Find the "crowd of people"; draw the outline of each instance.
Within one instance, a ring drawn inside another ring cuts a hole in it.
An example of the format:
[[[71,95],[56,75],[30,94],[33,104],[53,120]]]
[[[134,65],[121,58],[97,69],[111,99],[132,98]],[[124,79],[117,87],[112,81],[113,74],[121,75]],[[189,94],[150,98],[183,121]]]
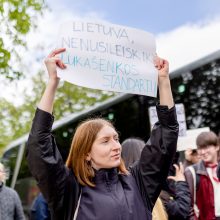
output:
[[[26,157],[30,171],[37,182],[41,192],[33,203],[31,210],[31,219],[38,220],[46,219],[69,220],[75,219],[80,220],[113,220],[117,219],[128,220],[220,220],[220,174],[219,151],[219,137],[213,132],[202,132],[196,139],[197,149],[186,149],[185,154],[185,160],[181,162],[177,151],[178,127],[175,106],[173,100],[169,76],[169,65],[166,60],[158,57],[155,58],[154,64],[158,71],[159,104],[157,106],[158,122],[154,125],[149,139],[146,143],[138,138],[131,138],[124,140],[120,145],[118,132],[112,123],[102,118],[91,118],[78,125],[73,137],[67,161],[63,161],[56,144],[55,139],[51,132],[54,119],[52,114],[56,91],[60,80],[57,74],[57,67],[65,70],[66,66],[58,56],[66,49],[61,48],[53,51],[49,54],[45,61],[49,78],[46,88],[38,105],[29,136],[26,149]],[[0,163],[0,219],[9,220],[15,219],[20,220],[25,219],[20,200],[16,192],[4,185],[6,177],[4,167]]]

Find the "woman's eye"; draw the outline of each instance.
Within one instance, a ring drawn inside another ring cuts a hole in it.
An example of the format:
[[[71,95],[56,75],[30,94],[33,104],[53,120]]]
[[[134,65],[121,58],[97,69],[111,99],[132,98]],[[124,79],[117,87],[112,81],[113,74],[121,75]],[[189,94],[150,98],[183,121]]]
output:
[[[115,139],[115,141],[119,142],[119,138],[117,137],[113,138]]]

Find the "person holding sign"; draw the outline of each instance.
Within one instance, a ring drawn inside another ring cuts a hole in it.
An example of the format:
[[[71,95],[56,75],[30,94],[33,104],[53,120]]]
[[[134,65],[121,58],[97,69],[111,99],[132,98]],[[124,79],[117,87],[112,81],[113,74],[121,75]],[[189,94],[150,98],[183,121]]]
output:
[[[117,131],[109,121],[101,118],[90,119],[80,124],[77,128],[73,138],[68,158],[65,164],[61,157],[56,145],[55,138],[51,135],[51,130],[54,119],[52,115],[56,89],[59,83],[59,79],[57,75],[57,68],[65,69],[66,67],[59,57],[61,53],[65,51],[65,48],[55,49],[46,59],[45,62],[49,76],[49,81],[36,111],[32,126],[27,143],[26,155],[30,171],[37,181],[42,193],[47,201],[52,215],[52,219],[59,220],[70,220],[74,219],[81,220],[93,219],[100,220],[113,220],[117,219],[126,220],[133,220],[152,219],[151,213],[154,205],[160,193],[162,183],[166,180],[173,157],[176,151],[178,132],[178,126],[175,108],[172,95],[169,77],[169,65],[167,61],[158,57],[155,58],[155,66],[158,70],[159,76],[158,80],[160,99],[160,104],[156,106],[159,120],[155,125],[153,129],[149,140],[143,149],[139,162],[128,171],[125,166],[121,156],[121,148]]]

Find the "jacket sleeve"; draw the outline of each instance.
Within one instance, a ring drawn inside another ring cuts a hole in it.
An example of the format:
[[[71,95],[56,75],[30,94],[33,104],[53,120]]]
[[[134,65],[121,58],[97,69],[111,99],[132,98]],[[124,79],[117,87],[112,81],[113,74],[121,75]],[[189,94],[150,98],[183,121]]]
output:
[[[39,109],[37,109],[35,115],[32,126],[29,136],[26,148],[26,156],[29,168],[32,174],[36,179],[40,189],[50,208],[54,212],[56,209],[56,216],[63,212],[62,211],[64,199],[66,182],[67,182],[69,171],[65,166],[61,156],[56,145],[55,139],[51,133],[52,125],[55,118],[49,113]]]
[[[160,193],[162,185],[166,179],[168,174],[169,169],[176,151],[179,125],[178,125],[175,106],[170,109],[166,106],[157,106],[157,113],[159,121],[154,126],[151,135],[142,152],[140,160],[131,170],[132,175],[135,177],[138,186],[145,204],[145,207],[151,211],[156,201],[156,200]]]
[[[189,213],[190,213],[191,203],[191,197],[189,189],[187,182],[183,181],[178,181],[180,182],[176,182],[176,184],[175,197],[165,202],[165,206],[169,217],[172,217],[172,219],[188,219]]]

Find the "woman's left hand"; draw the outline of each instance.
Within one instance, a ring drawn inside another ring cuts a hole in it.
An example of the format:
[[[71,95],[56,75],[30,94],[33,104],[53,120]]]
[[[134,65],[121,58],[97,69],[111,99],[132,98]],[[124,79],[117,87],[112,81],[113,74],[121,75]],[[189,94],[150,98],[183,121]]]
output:
[[[179,166],[176,164],[172,165],[175,167],[176,171],[176,172],[175,176],[168,176],[168,179],[174,180],[175,182],[180,181],[186,181],[184,174],[184,168],[182,163],[180,161]]]
[[[157,56],[154,59],[154,64],[157,69],[158,69],[159,77],[165,77],[169,76],[169,63],[168,61]]]

